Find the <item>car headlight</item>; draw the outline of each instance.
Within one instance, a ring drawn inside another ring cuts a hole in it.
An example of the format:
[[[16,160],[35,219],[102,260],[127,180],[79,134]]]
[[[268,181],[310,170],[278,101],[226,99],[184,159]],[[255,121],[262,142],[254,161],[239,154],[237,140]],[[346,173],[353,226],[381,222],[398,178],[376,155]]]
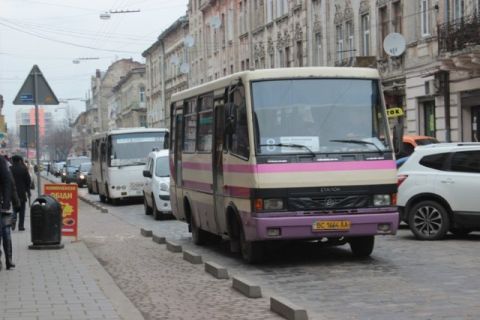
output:
[[[263,202],[263,209],[266,210],[282,210],[284,207],[284,203],[282,199],[264,199]]]
[[[66,176],[66,173],[64,172],[61,174],[64,176]]]
[[[164,183],[161,183],[160,186],[160,190],[163,191],[169,191],[169,187],[168,184]]]
[[[85,179],[85,176],[83,174],[78,177],[81,179]]]
[[[374,206],[387,206],[391,205],[391,196],[388,194],[377,194],[373,196],[373,202]]]

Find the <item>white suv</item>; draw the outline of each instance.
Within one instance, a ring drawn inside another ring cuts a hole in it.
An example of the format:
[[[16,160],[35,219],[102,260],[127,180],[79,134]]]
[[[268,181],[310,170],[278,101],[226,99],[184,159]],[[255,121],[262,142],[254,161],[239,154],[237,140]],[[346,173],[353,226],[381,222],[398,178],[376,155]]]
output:
[[[458,235],[465,235],[474,230],[480,230],[480,143],[442,143],[417,147],[414,152],[398,171],[398,182],[399,186],[397,203],[400,211],[400,219],[407,223],[417,239],[426,240],[435,240],[443,238],[448,231]]]
[[[143,190],[145,214],[149,215],[153,213],[155,220],[160,220],[167,214],[171,213],[170,197],[169,188],[170,184],[169,161],[169,150],[163,150],[159,151],[154,151],[149,154],[147,158],[147,163],[142,175],[146,178]]]

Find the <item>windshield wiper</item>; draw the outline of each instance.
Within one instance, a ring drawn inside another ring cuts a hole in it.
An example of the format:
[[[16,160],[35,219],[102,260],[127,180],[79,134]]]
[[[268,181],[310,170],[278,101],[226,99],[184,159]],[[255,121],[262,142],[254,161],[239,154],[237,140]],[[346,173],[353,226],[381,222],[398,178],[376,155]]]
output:
[[[260,147],[271,146],[285,147],[298,148],[305,149],[314,157],[316,157],[316,154],[308,147],[304,145],[298,144],[292,144],[278,143],[276,144],[261,144],[259,145]]]
[[[338,139],[333,139],[335,140],[330,140],[330,142],[350,143],[353,144],[372,145],[381,153],[383,153],[386,151],[382,151],[375,143],[368,141],[359,140],[351,139],[344,139],[346,140]]]

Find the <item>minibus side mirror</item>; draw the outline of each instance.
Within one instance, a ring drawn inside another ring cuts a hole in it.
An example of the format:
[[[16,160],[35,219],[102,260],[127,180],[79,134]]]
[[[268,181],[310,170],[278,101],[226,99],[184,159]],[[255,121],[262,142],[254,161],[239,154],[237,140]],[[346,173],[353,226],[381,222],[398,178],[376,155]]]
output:
[[[403,134],[404,130],[403,128],[403,124],[399,123],[401,124],[396,124],[393,129],[393,142],[394,146],[395,154],[402,154],[403,152]]]
[[[149,170],[143,170],[143,175],[144,177],[151,178],[152,176]]]

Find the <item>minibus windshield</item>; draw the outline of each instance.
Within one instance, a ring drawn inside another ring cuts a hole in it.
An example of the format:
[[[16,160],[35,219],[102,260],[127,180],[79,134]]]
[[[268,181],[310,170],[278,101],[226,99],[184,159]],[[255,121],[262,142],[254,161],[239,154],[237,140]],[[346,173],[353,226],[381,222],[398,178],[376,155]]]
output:
[[[296,79],[264,81],[257,81],[252,83],[253,112],[255,124],[254,129],[256,136],[256,154],[262,154],[308,153],[383,152],[392,150],[387,129],[387,119],[383,109],[377,80],[365,79],[335,79]]]

